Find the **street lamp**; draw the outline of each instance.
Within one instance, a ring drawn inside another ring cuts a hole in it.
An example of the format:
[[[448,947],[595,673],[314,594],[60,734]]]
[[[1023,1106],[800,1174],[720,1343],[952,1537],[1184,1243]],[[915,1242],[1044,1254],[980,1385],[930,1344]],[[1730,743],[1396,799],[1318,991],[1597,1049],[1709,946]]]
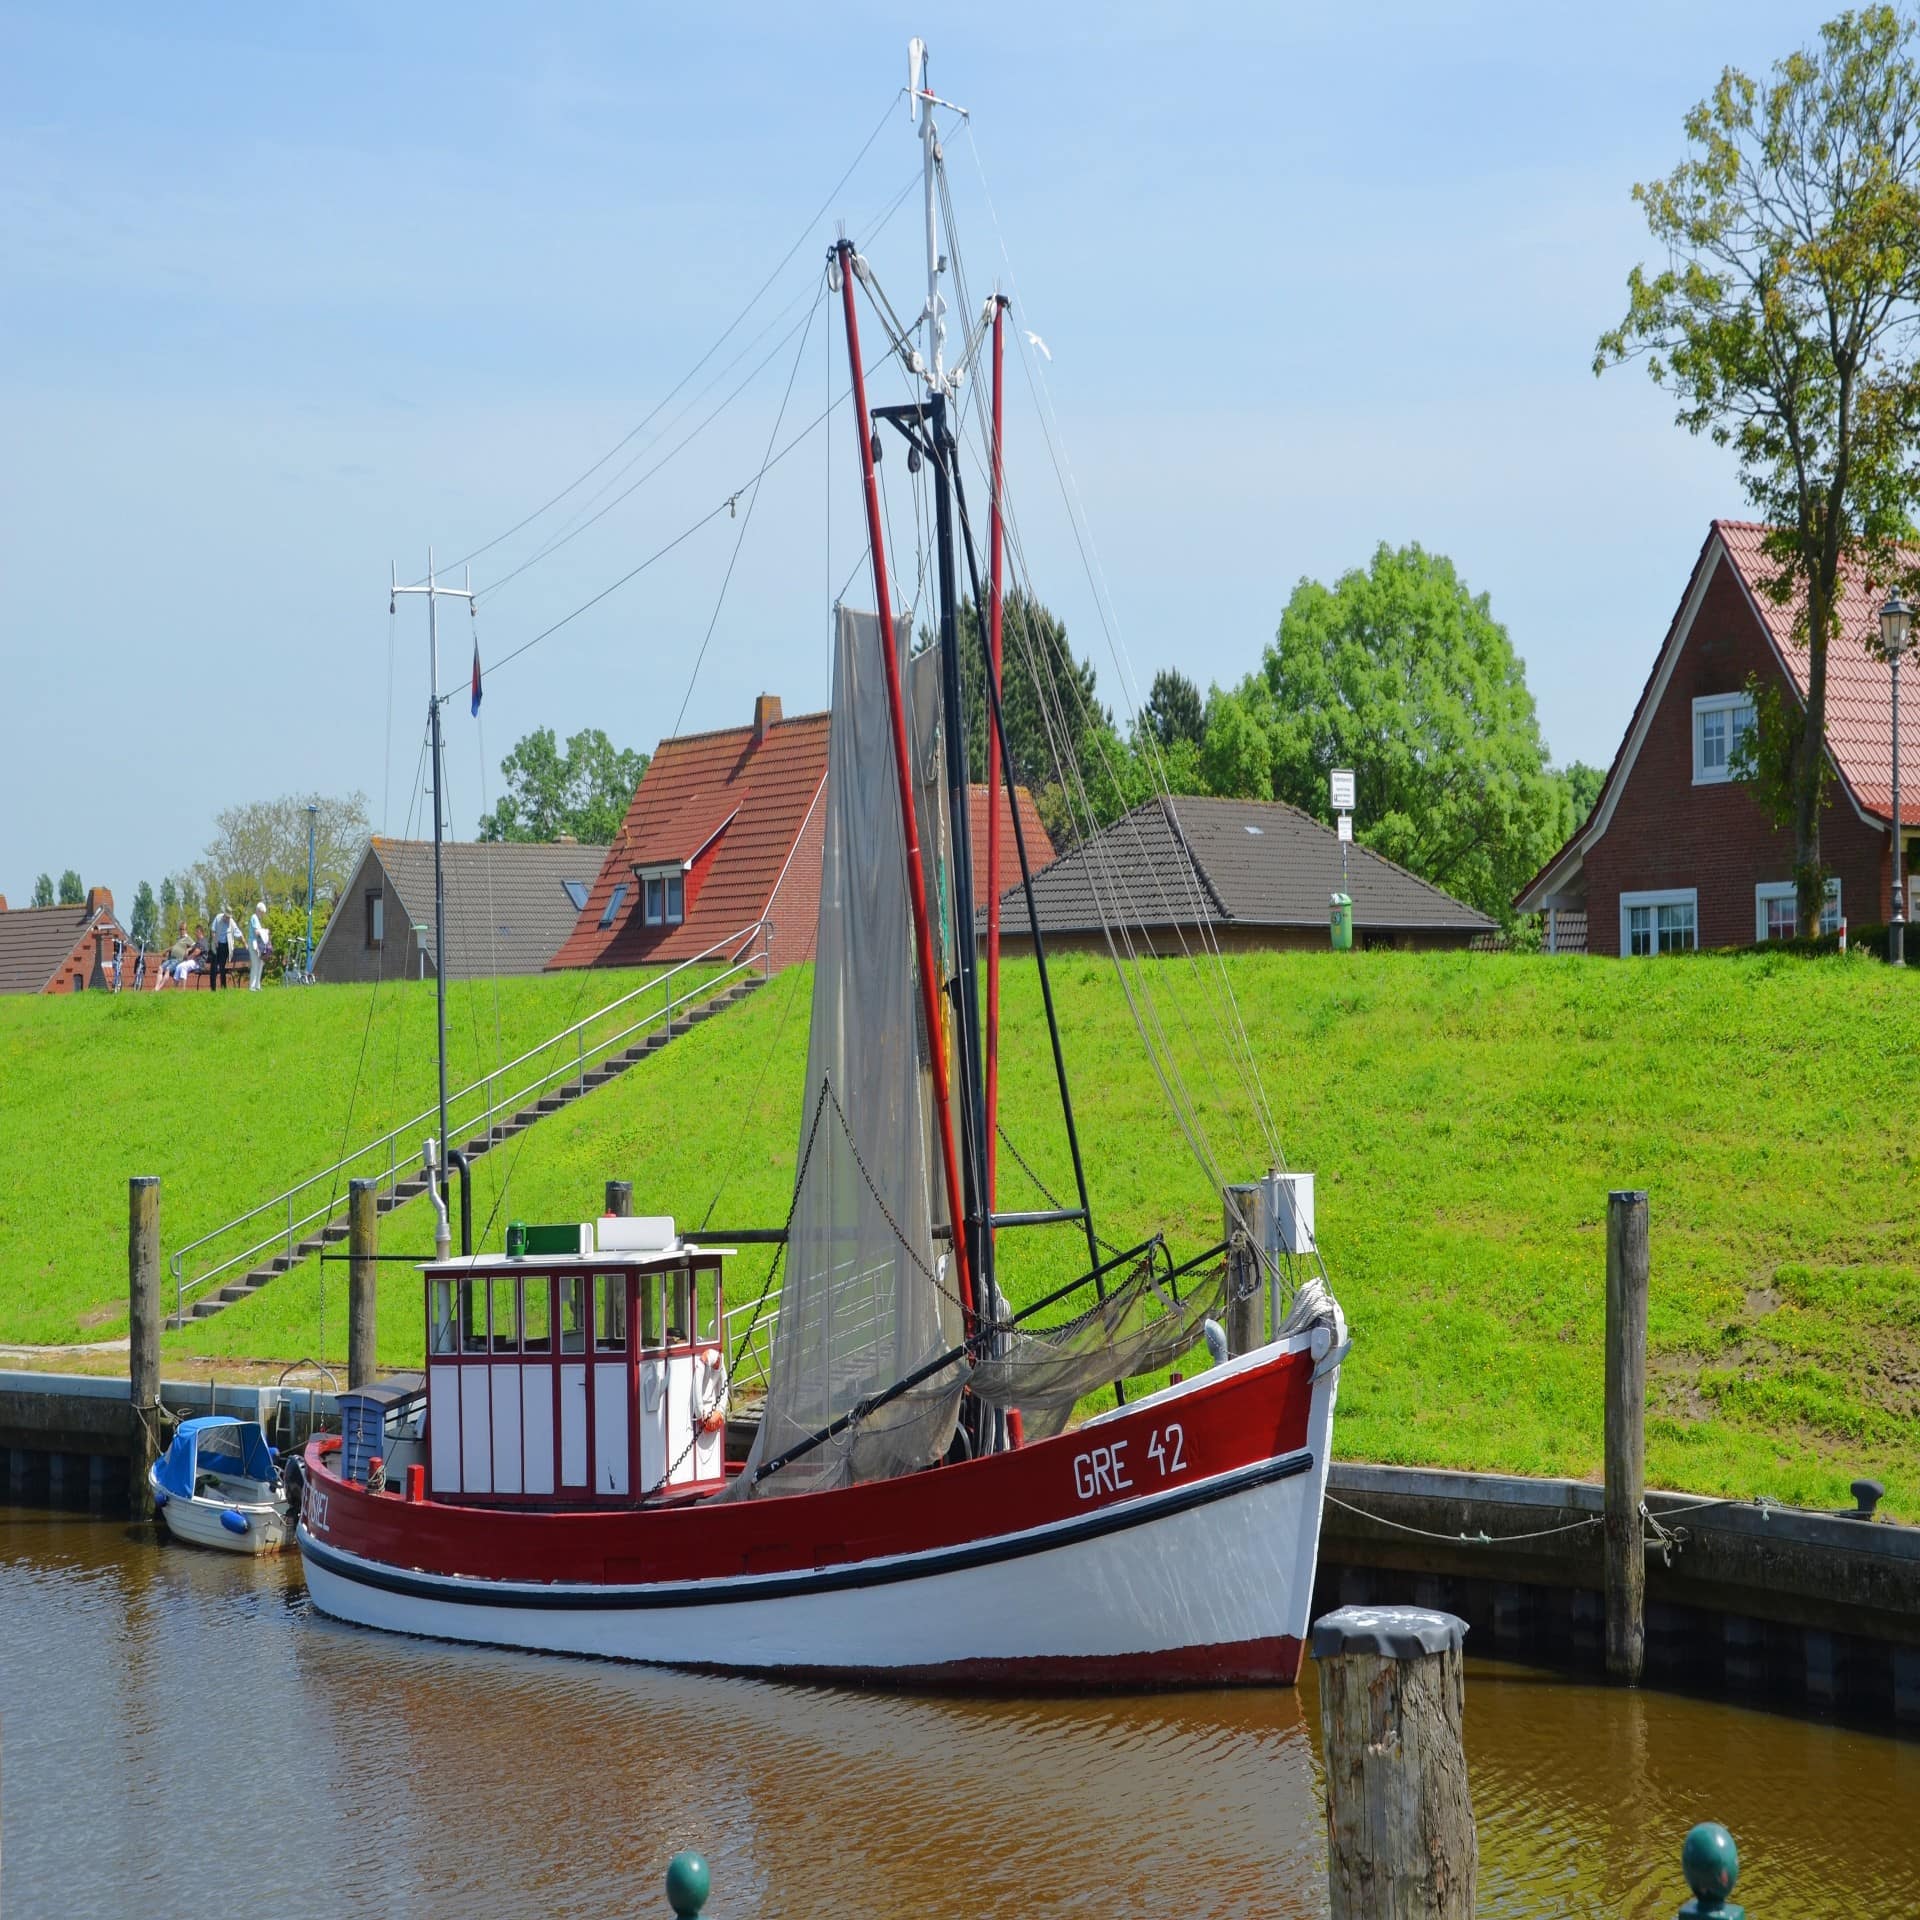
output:
[[[306,951],[304,967],[306,975],[310,978],[312,973],[315,864],[315,833],[317,817],[317,805],[309,803],[305,808],[309,823],[309,852],[306,907]]]
[[[1892,831],[1892,886],[1888,957],[1892,965],[1904,966],[1904,929],[1903,856],[1900,784],[1899,736],[1900,705],[1899,695],[1901,659],[1910,641],[1913,611],[1895,591],[1879,611],[1881,642],[1890,664],[1892,681],[1891,705]]]

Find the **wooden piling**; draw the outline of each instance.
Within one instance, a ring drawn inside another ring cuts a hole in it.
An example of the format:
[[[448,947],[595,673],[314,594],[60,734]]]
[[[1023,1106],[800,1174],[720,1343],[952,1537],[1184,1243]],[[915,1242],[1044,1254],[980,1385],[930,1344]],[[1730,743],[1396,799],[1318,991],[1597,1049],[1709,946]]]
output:
[[[1407,1607],[1355,1606],[1325,1615],[1313,1625],[1312,1651],[1318,1663],[1327,1804],[1329,1896],[1332,1920],[1474,1920],[1477,1879],[1477,1845],[1463,1744],[1465,1624],[1453,1615]]]
[[[1229,1355],[1238,1357],[1262,1344],[1261,1311],[1264,1289],[1257,1240],[1259,1229],[1259,1189],[1256,1183],[1243,1183],[1226,1186],[1223,1196],[1223,1236],[1228,1243],[1226,1328]]]
[[[156,1176],[135,1176],[129,1180],[129,1427],[128,1431],[129,1511],[138,1519],[150,1518],[154,1510],[148,1472],[162,1451],[160,1388],[160,1182]]]
[[[1606,1621],[1606,1667],[1609,1678],[1633,1686],[1642,1679],[1645,1655],[1645,1558],[1641,1516],[1644,1488],[1644,1429],[1647,1321],[1650,1267],[1648,1195],[1643,1191],[1612,1191],[1608,1199],[1605,1319],[1605,1476],[1604,1499]]]
[[[605,1184],[605,1213],[624,1218],[632,1216],[632,1182],[610,1179]]]
[[[351,1390],[370,1384],[377,1374],[377,1303],[378,1181],[370,1177],[350,1180],[349,1211],[348,1329],[348,1385]]]

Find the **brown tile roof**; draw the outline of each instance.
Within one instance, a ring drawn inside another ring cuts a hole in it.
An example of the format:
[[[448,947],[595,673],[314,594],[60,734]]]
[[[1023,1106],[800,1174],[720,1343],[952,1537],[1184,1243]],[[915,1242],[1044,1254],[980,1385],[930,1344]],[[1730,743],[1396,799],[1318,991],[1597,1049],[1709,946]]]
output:
[[[605,859],[606,848],[568,843],[506,842],[448,842],[442,848],[447,914],[447,976],[449,980],[541,972],[575,924],[576,910],[562,883],[590,884]],[[315,954],[316,971],[334,927],[357,926],[361,892],[373,886],[368,863],[377,859],[408,921],[432,928],[434,909],[433,842],[373,837]],[[422,940],[431,959],[431,932]],[[395,937],[405,929],[389,927]]]
[[[1146,927],[1194,924],[1202,918],[1220,926],[1325,927],[1332,894],[1342,883],[1341,843],[1334,831],[1284,803],[1181,796],[1170,802],[1150,801],[1071,849],[1035,878],[1034,893],[1043,933],[1099,933],[1103,906],[1114,922]],[[1348,848],[1348,886],[1360,930],[1492,929],[1494,920],[1357,843]],[[1016,932],[1026,919],[1018,888],[1003,897],[1003,915]]]
[[[45,989],[91,925],[95,915],[82,905],[12,909],[0,913],[0,993],[39,993]]]
[[[1891,818],[1891,668],[1868,651],[1868,642],[1878,642],[1878,611],[1884,596],[1858,577],[1843,578],[1840,599],[1840,630],[1829,644],[1826,730],[1831,758],[1862,809],[1884,821]],[[1794,605],[1779,605],[1765,595],[1761,584],[1774,570],[1761,548],[1766,529],[1757,523],[1720,520],[1713,523],[1803,702],[1808,690],[1809,650],[1793,638]],[[1902,785],[1902,822],[1920,825],[1920,781]],[[1920,742],[1920,726],[1913,727],[1908,740]],[[1920,720],[1920,707],[1902,715]],[[1908,675],[1909,691],[1920,673]]]
[[[640,964],[687,959],[766,916],[826,777],[829,715],[818,713],[774,721],[757,744],[751,724],[664,741],[655,752],[573,930],[550,962],[555,967]],[[661,858],[685,860],[697,851],[724,817],[727,823],[685,921],[676,928],[647,928],[633,868]],[[811,942],[817,895],[776,918],[779,925]],[[599,925],[617,886],[626,888],[609,927]]]

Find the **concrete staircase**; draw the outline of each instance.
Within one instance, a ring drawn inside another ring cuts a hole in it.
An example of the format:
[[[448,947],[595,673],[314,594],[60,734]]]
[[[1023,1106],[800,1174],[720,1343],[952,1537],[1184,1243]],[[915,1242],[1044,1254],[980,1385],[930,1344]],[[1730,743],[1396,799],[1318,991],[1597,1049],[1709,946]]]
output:
[[[471,1162],[524,1133],[532,1125],[618,1078],[689,1031],[742,1001],[765,984],[759,976],[748,975],[707,1001],[675,1017],[671,1035],[664,1029],[586,1069],[583,1076],[556,1082],[532,1104],[493,1124],[486,1134],[466,1141],[463,1149]],[[215,1317],[303,1261],[346,1240],[349,1226],[344,1212],[294,1244],[291,1254],[279,1253],[188,1306],[183,1316],[169,1316],[165,1324],[169,1330]],[[428,1184],[424,1174],[413,1174],[377,1196],[377,1210],[384,1215],[426,1193]]]

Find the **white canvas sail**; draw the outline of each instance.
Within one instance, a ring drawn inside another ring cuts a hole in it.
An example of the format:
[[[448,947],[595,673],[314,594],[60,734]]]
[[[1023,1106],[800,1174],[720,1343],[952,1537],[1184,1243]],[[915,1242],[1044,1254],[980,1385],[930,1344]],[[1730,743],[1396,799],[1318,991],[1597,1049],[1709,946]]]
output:
[[[943,1455],[952,1437],[963,1370],[960,1364],[889,1402],[757,1485],[753,1471],[960,1344],[961,1320],[946,1253],[936,1251],[926,1092],[910,899],[879,623],[874,615],[841,609],[838,623],[811,1027],[796,1180],[765,1414],[743,1484],[760,1493],[799,1492],[907,1472]],[[916,760],[933,758],[934,728],[924,712],[908,730]],[[932,676],[907,673],[909,699],[935,691]]]

